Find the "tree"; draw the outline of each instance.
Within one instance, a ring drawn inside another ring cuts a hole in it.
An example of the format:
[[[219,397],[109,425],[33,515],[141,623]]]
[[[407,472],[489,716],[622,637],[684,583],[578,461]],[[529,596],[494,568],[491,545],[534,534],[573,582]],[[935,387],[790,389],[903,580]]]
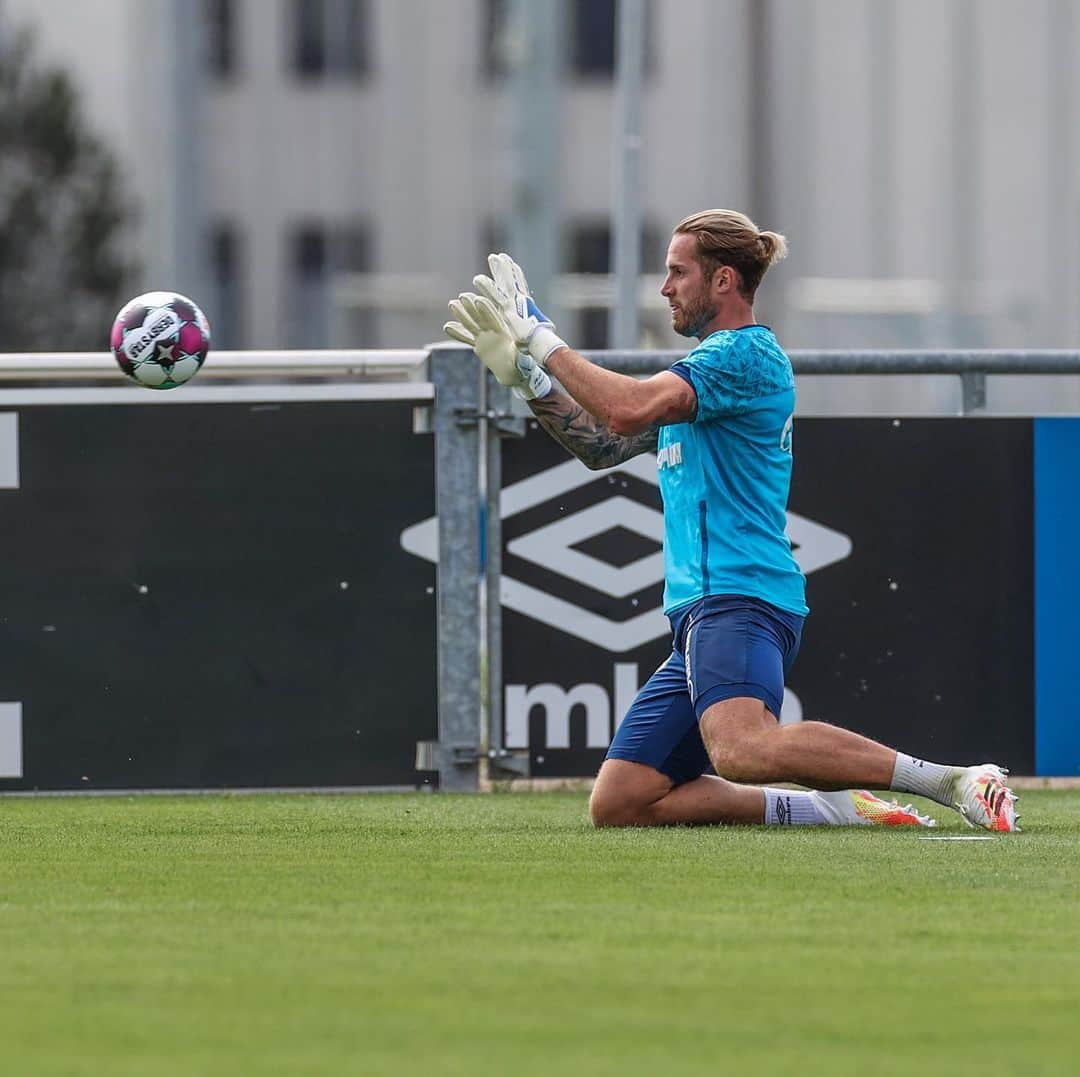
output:
[[[121,184],[117,164],[110,152],[86,127],[73,82],[62,70],[35,68],[32,36],[24,32],[0,39],[0,351],[99,350],[106,348],[112,318],[122,301],[124,284],[132,271],[121,249],[121,232],[134,215]]]

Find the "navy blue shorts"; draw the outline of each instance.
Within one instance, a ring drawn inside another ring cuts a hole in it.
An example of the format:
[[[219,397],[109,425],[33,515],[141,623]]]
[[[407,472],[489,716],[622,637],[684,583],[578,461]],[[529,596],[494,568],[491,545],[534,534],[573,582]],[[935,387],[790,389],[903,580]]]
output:
[[[804,618],[746,596],[710,596],[679,611],[672,617],[673,651],[669,658],[645,683],[618,728],[606,756],[650,765],[680,784],[697,777],[711,767],[699,730],[699,718],[710,705],[725,699],[748,697],[762,700],[773,715],[780,716],[786,674],[797,656]]]

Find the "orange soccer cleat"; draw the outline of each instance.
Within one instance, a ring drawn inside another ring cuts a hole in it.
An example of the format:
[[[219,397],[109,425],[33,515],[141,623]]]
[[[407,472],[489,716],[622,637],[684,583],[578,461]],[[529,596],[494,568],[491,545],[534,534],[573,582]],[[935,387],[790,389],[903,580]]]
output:
[[[987,763],[966,768],[960,771],[954,785],[954,807],[970,825],[998,832],[1019,832],[1019,818],[1016,814],[1015,807],[1018,798],[1006,784],[1007,771],[996,765]]]
[[[824,801],[834,813],[838,824],[861,825],[909,826],[935,827],[935,819],[919,814],[912,805],[902,806],[895,801],[887,802],[865,790],[842,790],[837,792],[824,793],[818,792],[817,797]]]

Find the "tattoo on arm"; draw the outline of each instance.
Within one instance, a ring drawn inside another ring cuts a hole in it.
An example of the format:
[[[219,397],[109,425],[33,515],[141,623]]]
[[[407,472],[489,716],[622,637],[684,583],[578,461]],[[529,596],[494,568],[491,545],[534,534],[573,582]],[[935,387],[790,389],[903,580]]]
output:
[[[592,470],[612,467],[640,454],[655,451],[658,443],[658,425],[638,434],[627,436],[617,435],[600,423],[574,400],[558,388],[554,388],[547,396],[530,401],[530,407],[543,429]]]

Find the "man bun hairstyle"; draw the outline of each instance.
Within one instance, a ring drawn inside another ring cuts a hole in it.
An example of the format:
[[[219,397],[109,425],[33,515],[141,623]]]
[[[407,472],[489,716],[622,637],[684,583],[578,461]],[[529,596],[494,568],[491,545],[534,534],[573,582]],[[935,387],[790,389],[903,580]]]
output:
[[[751,219],[738,211],[715,209],[693,214],[683,219],[673,230],[673,234],[689,234],[697,237],[698,259],[706,276],[710,281],[716,269],[726,265],[734,269],[739,277],[741,294],[751,303],[762,278],[769,267],[787,255],[787,243],[784,235],[771,231],[760,231]]]

